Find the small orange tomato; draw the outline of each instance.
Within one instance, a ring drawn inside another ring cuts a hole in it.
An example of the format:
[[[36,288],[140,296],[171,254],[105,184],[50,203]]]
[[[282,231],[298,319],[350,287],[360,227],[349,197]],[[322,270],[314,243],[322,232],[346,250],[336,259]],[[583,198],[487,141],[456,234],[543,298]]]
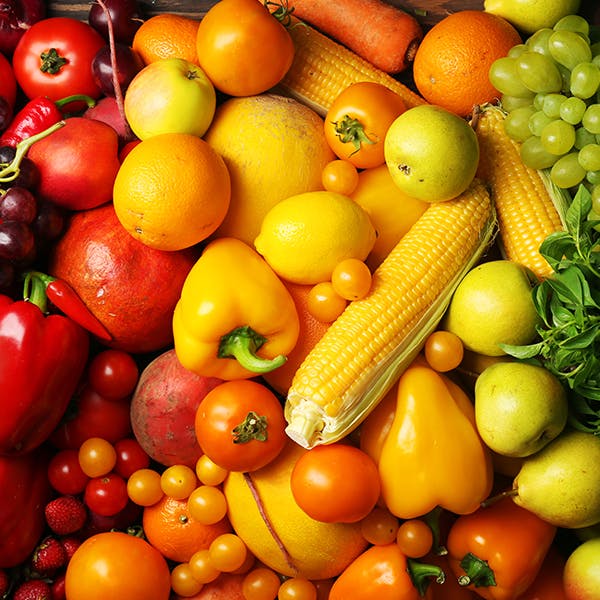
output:
[[[299,507],[313,519],[327,523],[343,522],[350,523],[359,521],[371,512],[380,497],[380,483],[377,465],[374,460],[359,448],[343,443],[333,443],[315,447],[302,455],[293,468],[290,483],[292,493]]]
[[[359,180],[359,174],[357,168],[349,161],[340,159],[336,159],[326,164],[322,172],[322,183],[325,190],[350,196],[357,187]]]
[[[318,321],[325,323],[332,323],[345,309],[348,302],[334,290],[333,284],[329,281],[316,283],[309,291],[307,299],[307,304],[308,312]]]
[[[294,55],[294,45],[289,33],[282,23],[270,12],[266,5],[255,0],[222,0],[212,6],[202,18],[197,34],[197,53],[200,65],[215,87],[219,90],[231,96],[248,96],[262,93],[279,82],[291,66]]]
[[[372,275],[370,270],[366,263],[356,258],[348,258],[339,262],[335,267],[332,273],[331,282],[335,291],[341,296],[347,300],[357,300],[366,296],[370,292],[372,281]]]
[[[358,82],[347,87],[336,97],[330,107],[324,120],[324,129],[326,140],[335,154],[341,159],[347,160],[360,169],[370,168],[382,165],[385,161],[384,154],[384,141],[387,131],[394,120],[407,109],[406,104],[400,96],[382,84],[371,82]]]
[[[425,359],[431,368],[439,372],[448,372],[458,367],[463,360],[464,352],[464,347],[461,339],[455,334],[449,331],[441,330],[436,330],[427,337],[424,348]]]

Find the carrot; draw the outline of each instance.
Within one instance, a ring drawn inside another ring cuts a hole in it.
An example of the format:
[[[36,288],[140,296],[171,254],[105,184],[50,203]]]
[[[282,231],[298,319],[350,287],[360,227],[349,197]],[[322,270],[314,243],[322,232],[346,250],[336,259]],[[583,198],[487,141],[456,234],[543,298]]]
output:
[[[423,34],[423,29],[415,17],[401,9],[382,0],[281,0],[295,16],[320,30],[323,33],[349,48],[378,68],[388,73],[398,73],[404,70],[411,64]]]

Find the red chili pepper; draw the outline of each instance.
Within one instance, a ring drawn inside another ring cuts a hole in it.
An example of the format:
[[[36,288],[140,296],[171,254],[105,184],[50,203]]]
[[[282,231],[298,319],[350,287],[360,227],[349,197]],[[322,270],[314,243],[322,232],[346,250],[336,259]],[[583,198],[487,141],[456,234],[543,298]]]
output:
[[[83,95],[73,95],[55,102],[44,96],[37,97],[29,101],[13,118],[7,129],[3,133],[0,140],[0,145],[5,146],[15,146],[23,140],[44,130],[63,119],[63,114],[60,108],[74,101],[84,101],[89,106],[94,106],[96,102],[91,97]]]
[[[41,284],[44,286],[47,299],[58,309],[71,319],[88,331],[97,337],[105,341],[109,341],[113,338],[104,326],[89,309],[69,284],[65,281],[37,271],[28,271],[25,276],[24,295],[28,296],[31,286]],[[41,309],[45,311],[45,306]]]
[[[47,440],[62,418],[84,372],[89,352],[90,338],[83,328],[68,317],[57,314],[46,316],[40,308],[46,302],[43,286],[38,285],[33,288],[29,301],[16,301],[0,296],[0,387],[2,399],[0,406],[0,455],[4,456],[25,454],[38,447]]]
[[[47,475],[47,468],[49,456],[46,449],[39,449],[22,456],[0,457],[0,488],[2,492],[0,496],[0,542],[0,568],[10,568],[18,565],[26,560],[37,545],[46,525],[44,507],[51,498],[51,489]]]

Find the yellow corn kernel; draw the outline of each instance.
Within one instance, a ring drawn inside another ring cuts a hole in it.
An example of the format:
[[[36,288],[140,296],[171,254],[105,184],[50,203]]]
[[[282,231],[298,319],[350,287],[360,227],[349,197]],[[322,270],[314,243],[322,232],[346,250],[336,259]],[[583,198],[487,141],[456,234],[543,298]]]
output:
[[[371,291],[365,298],[351,302],[342,314],[334,321],[297,370],[286,399],[287,435],[306,448],[340,439],[358,425],[376,405],[420,351],[427,336],[439,323],[455,288],[466,273],[480,258],[493,239],[495,230],[495,215],[487,187],[476,179],[465,193],[453,200],[431,204],[385,259],[374,273]]]
[[[310,107],[322,116],[325,116],[334,99],[347,87],[354,83],[366,81],[380,83],[400,95],[408,108],[425,103],[424,99],[398,80],[373,66],[350,50],[304,23],[294,20],[293,25],[288,29],[295,45],[295,55],[292,65],[278,87],[281,92],[298,100]]]
[[[480,145],[480,176],[488,181],[498,217],[499,246],[504,257],[527,267],[540,279],[546,278],[554,272],[539,250],[542,241],[550,234],[563,228],[560,214],[555,205],[556,198],[550,193],[542,173],[523,164],[520,157],[519,144],[508,136],[504,128],[505,113],[498,107],[489,106],[483,108],[476,118],[475,128]]]

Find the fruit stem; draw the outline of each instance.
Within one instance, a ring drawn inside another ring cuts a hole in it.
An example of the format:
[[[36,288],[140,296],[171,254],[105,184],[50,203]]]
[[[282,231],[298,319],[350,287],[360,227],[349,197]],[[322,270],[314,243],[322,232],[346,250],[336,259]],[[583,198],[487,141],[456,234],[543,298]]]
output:
[[[515,487],[511,489],[503,491],[495,495],[488,498],[482,502],[481,501],[480,507],[484,508],[488,507],[507,497],[514,497],[518,495],[518,488]]]
[[[284,355],[277,356],[272,359],[267,359],[259,357],[255,352],[266,342],[266,339],[255,331],[249,326],[243,326],[234,329],[228,333],[222,336],[219,344],[218,353],[218,358],[233,358],[237,360],[241,366],[250,371],[257,373],[266,373],[271,371],[284,364],[287,359]]]

